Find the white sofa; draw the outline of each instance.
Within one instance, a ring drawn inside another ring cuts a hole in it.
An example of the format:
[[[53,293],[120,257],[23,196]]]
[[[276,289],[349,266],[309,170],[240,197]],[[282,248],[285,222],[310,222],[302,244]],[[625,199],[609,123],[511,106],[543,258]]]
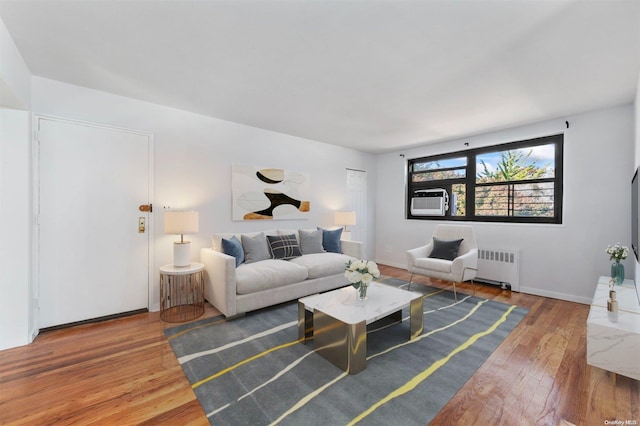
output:
[[[201,261],[205,266],[205,298],[223,314],[228,318],[242,315],[247,312],[317,293],[350,285],[344,274],[345,267],[348,260],[362,259],[362,243],[355,241],[340,241],[342,253],[330,252],[317,252],[305,254],[286,260],[270,258],[236,266],[236,257],[223,253],[222,238],[227,239],[226,244],[234,236],[242,242],[242,234],[225,233],[213,235],[211,248],[202,248],[200,253]],[[269,230],[262,234],[271,236],[294,235],[300,241],[298,230]],[[257,237],[258,233],[246,233],[245,237]]]

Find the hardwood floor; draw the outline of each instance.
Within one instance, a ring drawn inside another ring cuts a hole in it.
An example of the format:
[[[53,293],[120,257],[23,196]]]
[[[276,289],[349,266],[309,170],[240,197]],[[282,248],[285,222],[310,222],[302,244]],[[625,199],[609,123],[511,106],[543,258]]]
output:
[[[164,329],[175,325],[162,322],[155,312],[43,333],[30,345],[0,352],[0,425],[128,424],[199,425],[208,422],[163,333]],[[531,311],[485,363],[433,420],[433,425],[557,425],[561,424],[590,425],[621,424],[640,425],[640,382],[619,375],[614,386],[608,372],[586,365],[586,322],[589,306],[501,290],[494,286],[476,285],[476,296],[526,307]],[[407,271],[380,265],[382,274],[408,279]],[[205,318],[219,313],[207,303]],[[471,284],[457,286],[462,292],[471,293]],[[445,287],[446,283],[432,282],[435,287]],[[427,278],[419,277],[416,282],[428,283]]]

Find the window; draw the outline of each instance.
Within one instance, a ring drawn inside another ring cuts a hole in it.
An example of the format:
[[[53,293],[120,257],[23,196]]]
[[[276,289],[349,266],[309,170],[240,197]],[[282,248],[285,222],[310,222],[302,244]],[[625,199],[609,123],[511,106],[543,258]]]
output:
[[[441,155],[408,160],[407,219],[433,219],[538,223],[562,223],[562,178],[563,134]]]

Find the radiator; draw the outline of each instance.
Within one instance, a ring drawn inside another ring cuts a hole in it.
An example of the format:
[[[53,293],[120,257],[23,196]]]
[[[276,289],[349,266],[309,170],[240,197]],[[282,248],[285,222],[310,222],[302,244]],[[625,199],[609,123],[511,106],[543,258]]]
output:
[[[503,288],[509,288],[514,291],[519,291],[520,287],[519,276],[519,250],[506,249],[478,248],[478,271],[476,277],[477,281],[485,282],[499,285]]]

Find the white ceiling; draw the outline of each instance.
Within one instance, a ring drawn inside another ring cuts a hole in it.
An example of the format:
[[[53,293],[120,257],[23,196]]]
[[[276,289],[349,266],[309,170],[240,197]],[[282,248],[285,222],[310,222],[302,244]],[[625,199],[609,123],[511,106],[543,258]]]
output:
[[[476,134],[633,101],[640,72],[640,1],[481,0],[451,1],[268,1],[0,1],[0,15],[33,74],[138,99],[188,110],[240,123],[369,152],[382,152]]]

